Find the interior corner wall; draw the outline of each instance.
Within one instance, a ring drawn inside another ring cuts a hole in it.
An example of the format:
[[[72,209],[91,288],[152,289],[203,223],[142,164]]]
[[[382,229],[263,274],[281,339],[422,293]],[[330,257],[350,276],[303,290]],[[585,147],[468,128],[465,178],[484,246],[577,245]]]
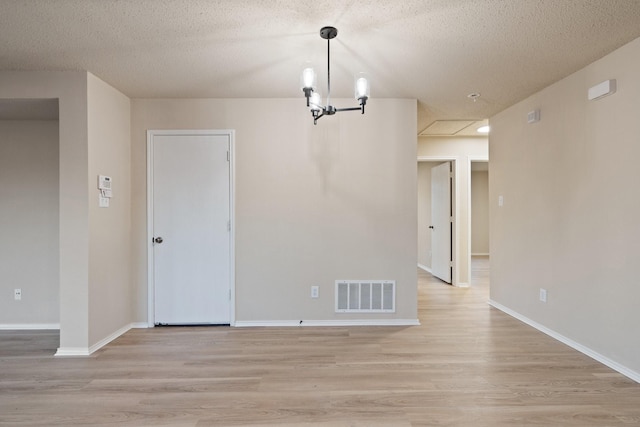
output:
[[[640,199],[638,195],[640,146],[639,142],[638,97],[640,90],[640,38],[632,42],[491,118],[490,170],[491,300],[574,343],[638,379],[640,375],[640,336],[638,332],[640,291],[637,269],[640,264]],[[609,79],[617,79],[617,92],[592,102],[587,99],[588,88]],[[527,124],[527,112],[540,109],[540,122]],[[539,288],[547,289],[547,303],[539,301]],[[498,196],[503,196],[503,207],[497,205]]]
[[[89,341],[90,347],[129,327],[133,319],[132,305],[130,241],[131,237],[131,178],[131,156],[130,99],[92,74],[88,74],[88,176],[84,178],[88,188],[89,222]],[[107,209],[99,207],[98,175],[111,176],[113,192]]]
[[[396,99],[377,99],[368,104],[366,114],[350,112],[322,118],[315,127],[303,99],[132,99],[132,128],[133,248],[134,279],[138,295],[136,321],[147,320],[146,155],[146,131],[150,129],[235,129],[236,320],[248,322],[314,320],[342,321],[352,319],[417,319],[416,220],[416,196],[416,100]],[[334,281],[342,279],[397,280],[396,313],[357,315],[334,313]],[[319,286],[320,298],[310,299],[311,285]],[[336,105],[351,105],[353,100],[337,98]]]
[[[488,137],[419,137],[418,142],[418,161],[451,160],[455,162],[454,173],[455,196],[454,205],[454,218],[455,240],[453,244],[455,253],[453,283],[458,286],[468,286],[471,280],[470,257],[470,180],[470,164],[472,160],[489,160]]]
[[[29,328],[50,328],[59,325],[59,201],[58,181],[59,145],[57,120],[0,120],[0,236],[0,295],[0,324],[4,328],[20,327]],[[16,288],[22,289],[22,300],[15,301],[12,294]]]
[[[0,71],[0,98],[57,98],[59,102],[59,206],[60,304],[60,346],[67,349],[88,348],[88,213],[87,186],[87,72]]]

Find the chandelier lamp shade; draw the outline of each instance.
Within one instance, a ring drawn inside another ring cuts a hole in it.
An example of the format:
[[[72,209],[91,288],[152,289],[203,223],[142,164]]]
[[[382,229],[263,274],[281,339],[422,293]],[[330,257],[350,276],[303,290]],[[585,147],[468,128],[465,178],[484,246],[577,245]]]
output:
[[[306,98],[307,107],[310,109],[315,125],[320,117],[333,115],[338,112],[345,111],[360,111],[364,115],[366,103],[370,95],[370,90],[369,81],[365,73],[359,73],[355,78],[355,99],[359,101],[360,107],[344,108],[335,108],[330,102],[331,94],[330,53],[330,41],[337,36],[338,32],[335,27],[327,26],[320,29],[320,36],[327,41],[327,94],[326,105],[323,106],[321,95],[317,87],[317,75],[315,71],[312,67],[308,66],[303,69],[301,77],[301,82],[302,90]]]

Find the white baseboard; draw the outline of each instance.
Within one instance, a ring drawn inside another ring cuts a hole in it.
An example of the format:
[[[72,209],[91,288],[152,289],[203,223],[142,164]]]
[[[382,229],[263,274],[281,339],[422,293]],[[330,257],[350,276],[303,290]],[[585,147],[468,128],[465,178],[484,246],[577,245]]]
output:
[[[470,286],[468,282],[459,282],[454,285],[456,287],[464,288],[468,288]]]
[[[352,320],[286,320],[264,321],[235,321],[235,327],[301,327],[336,327],[359,326],[420,326],[419,319],[354,319]]]
[[[90,356],[89,348],[79,347],[67,347],[65,348],[61,347],[56,350],[55,356],[67,357],[72,356]]]
[[[487,253],[471,253],[471,256],[488,256],[491,254]]]
[[[632,370],[587,347],[572,340],[534,321],[492,300],[488,300],[490,305],[542,332],[557,340],[582,353],[603,364],[636,382],[640,383],[640,373]]]
[[[89,352],[90,354],[96,351],[110,342],[114,340],[122,335],[131,329],[133,324],[128,324],[106,337],[96,343],[89,348]]]
[[[432,273],[431,269],[428,267],[422,264],[419,263],[417,264],[418,268],[419,268],[429,273]]]
[[[145,325],[140,327],[147,327],[147,323],[133,323],[126,325],[113,333],[87,348],[81,347],[67,347],[65,348],[61,347],[57,349],[55,356],[88,356],[117,338],[136,326],[134,325]]]
[[[131,329],[138,329],[142,328],[143,329],[150,328],[149,324],[146,322],[136,322],[131,324]]]
[[[48,324],[0,324],[0,330],[56,330],[60,329],[60,323],[50,323],[52,324],[46,323]]]

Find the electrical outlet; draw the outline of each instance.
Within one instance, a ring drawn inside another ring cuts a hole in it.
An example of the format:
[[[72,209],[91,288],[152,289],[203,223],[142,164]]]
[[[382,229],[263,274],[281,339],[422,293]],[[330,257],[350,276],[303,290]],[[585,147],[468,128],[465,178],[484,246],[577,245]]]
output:
[[[14,289],[14,299],[18,301],[19,300],[21,300],[22,294],[22,293],[21,289]]]
[[[311,286],[311,298],[318,298],[319,296],[319,286]]]
[[[539,298],[541,302],[547,302],[547,290],[542,288],[540,288],[539,293]]]

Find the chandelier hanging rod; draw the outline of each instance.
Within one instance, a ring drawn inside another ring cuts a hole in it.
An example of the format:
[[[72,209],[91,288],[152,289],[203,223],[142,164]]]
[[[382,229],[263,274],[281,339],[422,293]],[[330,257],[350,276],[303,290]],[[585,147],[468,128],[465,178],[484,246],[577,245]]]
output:
[[[319,92],[316,87],[317,76],[312,67],[306,67],[303,71],[301,79],[302,85],[302,90],[305,94],[307,106],[310,108],[314,121],[314,125],[317,124],[317,120],[326,115],[333,115],[337,112],[346,111],[360,111],[364,115],[366,103],[369,97],[370,91],[368,80],[363,74],[356,76],[355,87],[355,97],[360,103],[360,107],[342,108],[336,108],[330,104],[331,90],[330,61],[330,40],[336,37],[338,32],[335,27],[327,26],[320,29],[320,37],[327,40],[327,102],[326,106],[322,106],[322,100]]]

